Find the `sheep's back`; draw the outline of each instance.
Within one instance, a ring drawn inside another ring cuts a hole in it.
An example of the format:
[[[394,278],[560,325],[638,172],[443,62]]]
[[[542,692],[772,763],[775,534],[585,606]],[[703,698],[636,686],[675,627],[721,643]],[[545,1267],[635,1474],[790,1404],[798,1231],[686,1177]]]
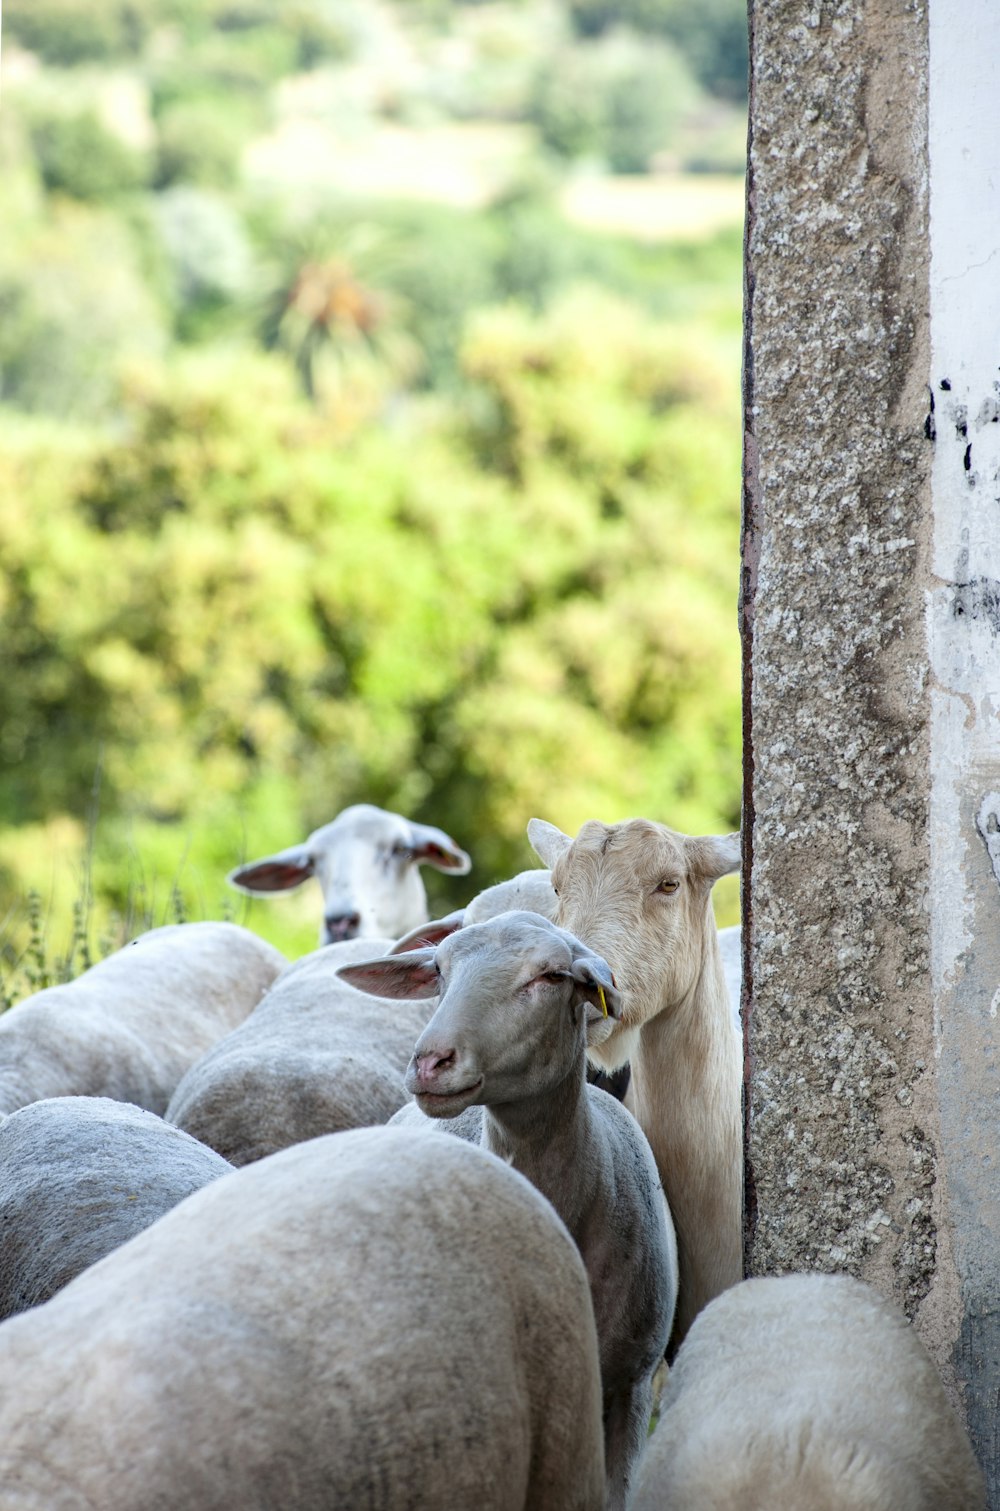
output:
[[[0,1109],[9,1112],[42,1098],[71,1095],[109,1096],[162,1114],[175,1087],[188,1067],[251,1012],[287,961],[274,948],[248,930],[229,923],[202,922],[167,926],[151,931],[94,966],[70,984],[47,988],[15,1005],[0,1018]]]
[[[231,1507],[324,1511],[332,1505],[435,1511],[448,1504],[495,1511],[598,1511],[603,1501],[600,1393],[594,1326],[586,1277],[572,1241],[546,1202],[516,1172],[459,1139],[422,1139],[381,1127],[314,1140],[214,1182],[73,1282],[51,1302],[0,1327],[0,1482],[20,1487],[19,1511],[61,1511],[99,1504],[103,1511],[230,1511]]]
[[[104,1098],[70,1097],[39,1101],[16,1111],[0,1123],[0,1319],[46,1301],[83,1270],[146,1228],[182,1199],[232,1169],[224,1159],[148,1111]]]
[[[408,1101],[402,1078],[417,1038],[434,1010],[436,998],[413,1002],[375,998],[355,990],[335,975],[339,965],[377,956],[391,941],[356,940],[324,947],[287,968],[251,1016],[203,1057],[182,1079],[166,1111],[167,1118],[239,1166],[315,1136],[385,1122]]]
[[[984,1486],[967,1438],[949,1404],[934,1366],[911,1326],[870,1288],[846,1276],[795,1275],[743,1281],[714,1300],[696,1319],[673,1364],[661,1403],[661,1415],[641,1467],[633,1511],[734,1511],[765,1505],[769,1511],[986,1511]]]

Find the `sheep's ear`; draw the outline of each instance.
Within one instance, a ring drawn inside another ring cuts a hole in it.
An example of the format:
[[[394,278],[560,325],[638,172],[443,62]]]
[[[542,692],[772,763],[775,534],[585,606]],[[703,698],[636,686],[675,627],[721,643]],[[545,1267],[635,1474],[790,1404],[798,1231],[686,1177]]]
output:
[[[586,1022],[588,1030],[609,1020],[620,1020],[622,1002],[610,968],[603,958],[588,952],[577,957],[572,963],[571,972],[576,988],[576,999],[586,1003]]]
[[[527,833],[530,844],[540,859],[551,870],[572,845],[572,839],[553,824],[538,818],[531,818],[527,826]]]
[[[718,836],[706,836],[687,839],[685,845],[688,860],[693,872],[707,880],[711,884],[723,876],[739,870],[741,862],[741,845],[739,832]]]
[[[414,999],[432,997],[438,994],[440,986],[435,964],[435,950],[430,948],[414,950],[402,956],[387,956],[370,961],[340,967],[335,974],[353,987],[370,995],[396,999]]]
[[[464,925],[465,909],[458,909],[438,920],[433,920],[414,929],[399,939],[387,954],[393,956],[413,951],[425,947],[433,947]]]
[[[469,873],[472,864],[471,859],[443,830],[430,826],[410,823],[412,858],[415,864],[428,864],[441,871],[460,875]]]
[[[314,860],[305,845],[298,845],[235,869],[227,875],[227,882],[236,889],[249,894],[279,892],[297,887],[314,874]]]

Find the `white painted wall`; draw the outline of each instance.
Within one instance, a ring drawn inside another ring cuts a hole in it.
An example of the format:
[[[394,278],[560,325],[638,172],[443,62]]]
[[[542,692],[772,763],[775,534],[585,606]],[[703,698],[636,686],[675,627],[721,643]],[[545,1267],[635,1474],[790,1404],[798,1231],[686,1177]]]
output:
[[[941,1116],[942,1162],[947,1235],[939,1229],[938,1254],[950,1242],[962,1293],[961,1333],[953,1349],[970,1431],[988,1480],[991,1506],[1000,1507],[1000,1464],[994,1407],[1000,1391],[1000,793],[1000,5],[994,0],[929,0],[929,39],[930,387],[934,449],[931,478],[933,530],[928,597],[931,771],[929,907],[937,1089]]]
[[[929,376],[936,436],[932,478],[934,529],[929,624],[932,667],[932,870],[943,886],[932,900],[935,985],[942,1000],[954,986],[974,941],[974,883],[992,868],[981,824],[991,836],[993,822],[1000,822],[1000,554],[1000,7],[995,0],[930,0],[929,145],[931,371]],[[1000,879],[994,897],[1000,955]]]

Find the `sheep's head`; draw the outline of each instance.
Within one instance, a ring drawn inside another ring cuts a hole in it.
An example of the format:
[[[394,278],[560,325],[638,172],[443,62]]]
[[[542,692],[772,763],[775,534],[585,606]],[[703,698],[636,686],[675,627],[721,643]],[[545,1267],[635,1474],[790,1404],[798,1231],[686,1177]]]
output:
[[[446,935],[440,942],[340,968],[337,975],[356,988],[383,997],[420,998],[439,995],[439,1005],[417,1041],[404,1082],[428,1117],[454,1117],[474,1102],[492,1106],[521,1102],[547,1093],[576,1069],[582,1081],[584,1048],[598,1027],[614,1020],[621,1002],[608,964],[582,942],[544,917],[527,911],[509,911]]]
[[[469,857],[445,832],[365,803],[344,809],[332,822],[315,831],[301,844],[236,869],[226,879],[240,891],[266,893],[293,889],[315,875],[323,892],[324,917],[320,932],[321,945],[357,937],[395,937],[427,920],[427,900],[418,867],[426,863],[442,871],[465,875],[472,865]]]
[[[710,895],[715,880],[739,867],[739,835],[689,837],[646,819],[634,819],[610,826],[592,820],[584,824],[575,840],[542,819],[530,820],[528,836],[538,856],[550,867],[552,884],[559,898],[558,925],[580,938],[609,963],[622,996],[621,1023],[608,1025],[603,1042],[592,1046],[592,1057],[611,1069],[629,1060],[640,1026],[657,1013],[674,1011],[690,996],[704,968],[707,952],[718,951]]]

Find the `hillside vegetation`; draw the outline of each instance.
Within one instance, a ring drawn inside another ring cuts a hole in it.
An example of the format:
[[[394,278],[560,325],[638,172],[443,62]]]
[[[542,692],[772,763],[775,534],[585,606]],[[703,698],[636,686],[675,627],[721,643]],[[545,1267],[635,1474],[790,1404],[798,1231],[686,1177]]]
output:
[[[139,928],[175,917],[237,916],[293,952],[313,944],[316,900],[247,905],[222,880],[237,861],[292,843],[351,801],[372,801],[447,828],[475,859],[467,883],[428,878],[438,907],[531,862],[523,827],[534,812],[572,830],[584,819],[645,813],[692,832],[739,823],[740,737],[738,644],[740,197],[746,18],[726,0],[691,11],[672,0],[487,3],[235,0],[6,0],[0,133],[0,662],[5,696],[0,741],[0,941],[7,997],[80,964]]]

